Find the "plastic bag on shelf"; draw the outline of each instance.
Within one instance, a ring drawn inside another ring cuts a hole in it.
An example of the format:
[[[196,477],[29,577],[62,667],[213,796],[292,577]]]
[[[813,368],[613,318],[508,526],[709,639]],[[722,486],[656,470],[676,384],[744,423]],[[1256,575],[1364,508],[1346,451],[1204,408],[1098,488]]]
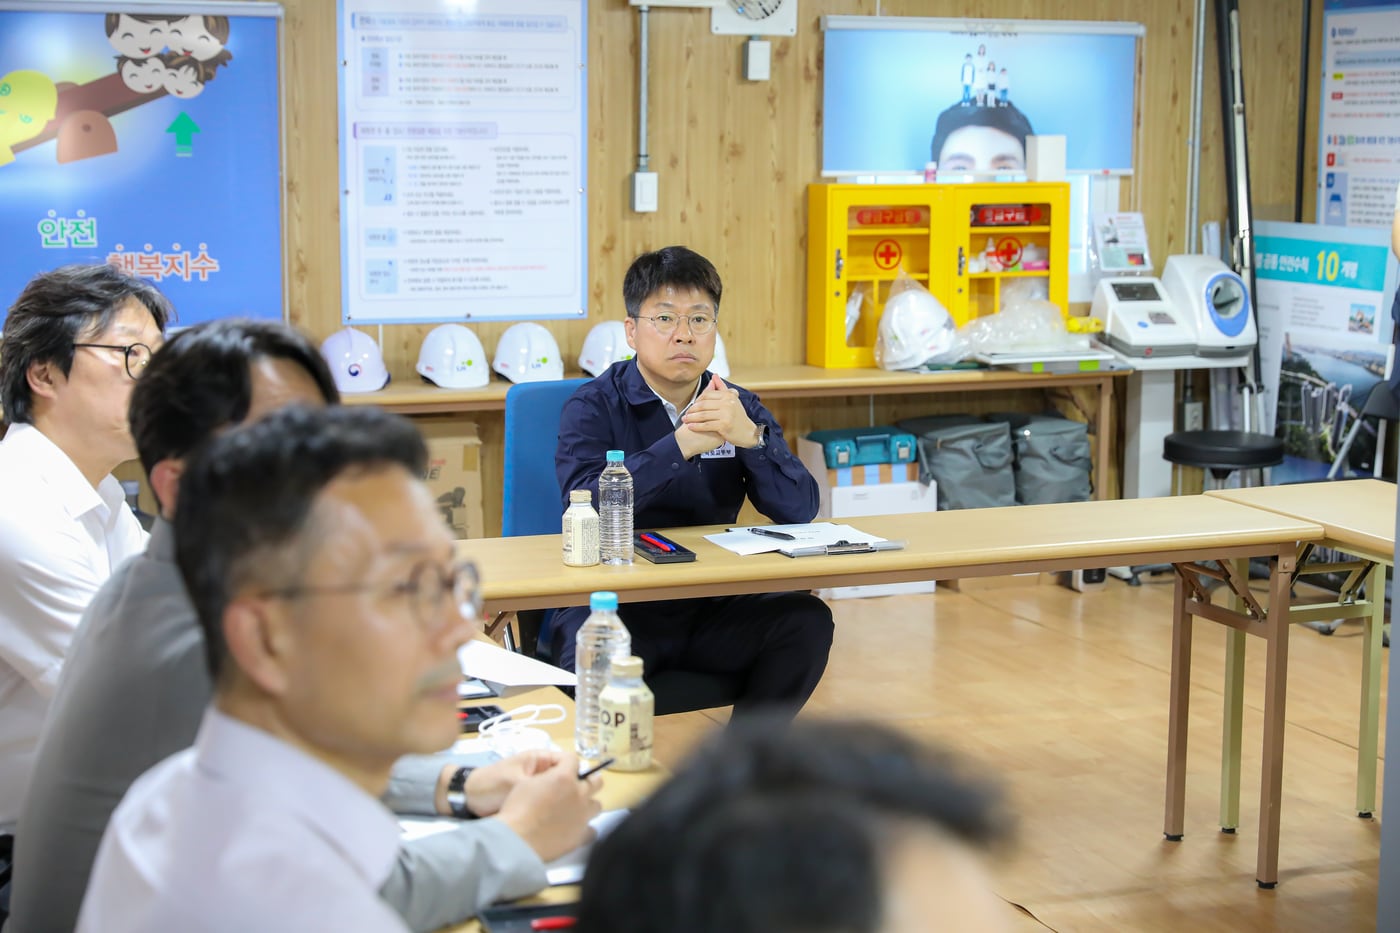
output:
[[[1020,304],[1035,301],[1048,301],[1048,279],[1043,277],[1020,278],[1004,279],[1001,284],[1000,292],[1001,298],[1001,312]]]
[[[880,322],[874,351],[877,365],[888,370],[916,369],[928,363],[945,364],[958,362],[968,355],[967,347],[960,337],[950,314],[926,288],[901,270],[890,287]]]
[[[1023,301],[1008,305],[999,313],[975,319],[964,326],[959,332],[972,353],[984,354],[1045,351],[1058,352],[1083,348],[1079,335],[1069,335],[1061,310],[1055,305],[1043,300]]]
[[[871,301],[867,285],[861,284],[853,288],[846,304],[845,315],[845,334],[848,342],[861,316],[864,305]]]

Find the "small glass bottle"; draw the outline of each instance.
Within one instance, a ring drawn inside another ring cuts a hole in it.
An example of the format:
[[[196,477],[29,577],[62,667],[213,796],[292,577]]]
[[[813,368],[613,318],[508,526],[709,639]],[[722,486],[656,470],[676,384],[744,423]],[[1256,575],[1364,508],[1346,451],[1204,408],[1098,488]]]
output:
[[[588,489],[575,489],[569,493],[570,503],[562,518],[563,563],[568,566],[596,566],[600,562],[599,531],[599,518],[592,506],[592,495]]]
[[[640,771],[650,767],[652,760],[654,704],[653,694],[642,679],[642,662],[639,657],[629,656],[612,660],[609,682],[598,697],[603,754],[617,759],[609,768],[619,771]]]

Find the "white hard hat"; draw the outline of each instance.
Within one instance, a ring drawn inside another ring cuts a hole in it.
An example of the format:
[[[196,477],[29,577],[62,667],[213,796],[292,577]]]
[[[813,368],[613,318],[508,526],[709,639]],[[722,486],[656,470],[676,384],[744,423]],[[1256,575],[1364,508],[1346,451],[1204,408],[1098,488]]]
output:
[[[459,389],[480,388],[489,384],[490,372],[487,357],[479,338],[465,326],[453,323],[438,326],[428,333],[421,346],[415,370],[424,378],[441,387]]]
[[[338,390],[343,394],[367,393],[376,391],[388,384],[390,377],[384,363],[380,349],[372,337],[354,328],[347,327],[327,337],[321,346],[321,352],[329,366]]]
[[[716,332],[715,348],[712,360],[708,368],[711,373],[718,375],[721,379],[728,380],[730,376],[730,370],[723,341],[717,330]]]
[[[622,321],[605,321],[594,326],[585,338],[579,359],[580,368],[595,377],[600,375],[615,362],[631,359],[636,355],[626,341],[626,329]]]
[[[508,328],[497,344],[493,366],[496,371],[513,382],[518,383],[558,380],[563,378],[563,368],[562,359],[555,339],[547,329],[537,323],[518,323]]]
[[[886,303],[879,324],[875,352],[877,364],[888,370],[919,368],[926,361],[947,351],[957,338],[957,332],[951,317],[935,297],[922,288],[908,288],[891,297]]]

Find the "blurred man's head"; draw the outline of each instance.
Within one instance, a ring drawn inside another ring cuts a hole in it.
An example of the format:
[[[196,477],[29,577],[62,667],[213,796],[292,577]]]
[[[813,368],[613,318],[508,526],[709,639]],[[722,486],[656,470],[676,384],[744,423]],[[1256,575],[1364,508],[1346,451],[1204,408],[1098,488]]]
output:
[[[236,319],[202,323],[176,334],[153,359],[131,395],[129,422],[137,451],[165,517],[170,518],[175,507],[180,473],[186,457],[221,429],[249,420],[255,420],[274,410],[296,402],[312,405],[336,404],[340,397],[326,364],[315,345],[295,329],[280,323]]]
[[[1003,837],[1007,820],[994,790],[948,758],[875,724],[802,720],[792,724],[760,717],[735,722],[679,768],[675,777],[594,848],[582,886],[580,933],[700,933],[924,933],[929,930],[997,930],[1002,912],[976,850]]]
[[[461,677],[455,650],[473,634],[478,600],[474,569],[454,563],[453,541],[421,476],[426,456],[423,440],[409,421],[377,409],[291,406],[217,436],[189,460],[182,477],[175,523],[177,562],[203,628],[220,709],[305,748],[343,771],[385,775],[393,760],[406,753],[429,753],[448,747],[457,736],[456,687]]]
[[[127,403],[134,385],[163,341],[164,330],[174,313],[168,301],[150,282],[104,264],[65,266],[39,275],[29,282],[9,310],[0,345],[0,399],[8,422],[33,424],[65,451],[89,478],[99,478],[135,453],[127,422]]]
[[[931,156],[938,164],[938,172],[988,173],[1022,171],[1026,168],[1025,139],[1034,132],[1026,116],[1013,105],[970,107],[954,104],[939,115],[931,145]]]

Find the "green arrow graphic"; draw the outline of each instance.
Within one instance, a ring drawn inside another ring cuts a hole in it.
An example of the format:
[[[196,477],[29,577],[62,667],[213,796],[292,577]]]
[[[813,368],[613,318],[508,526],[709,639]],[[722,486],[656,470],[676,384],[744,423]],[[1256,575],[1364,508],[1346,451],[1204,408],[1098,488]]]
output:
[[[182,111],[171,124],[167,127],[166,132],[175,134],[176,144],[176,155],[180,157],[188,157],[192,155],[192,138],[194,133],[200,132],[199,128],[186,112]]]

